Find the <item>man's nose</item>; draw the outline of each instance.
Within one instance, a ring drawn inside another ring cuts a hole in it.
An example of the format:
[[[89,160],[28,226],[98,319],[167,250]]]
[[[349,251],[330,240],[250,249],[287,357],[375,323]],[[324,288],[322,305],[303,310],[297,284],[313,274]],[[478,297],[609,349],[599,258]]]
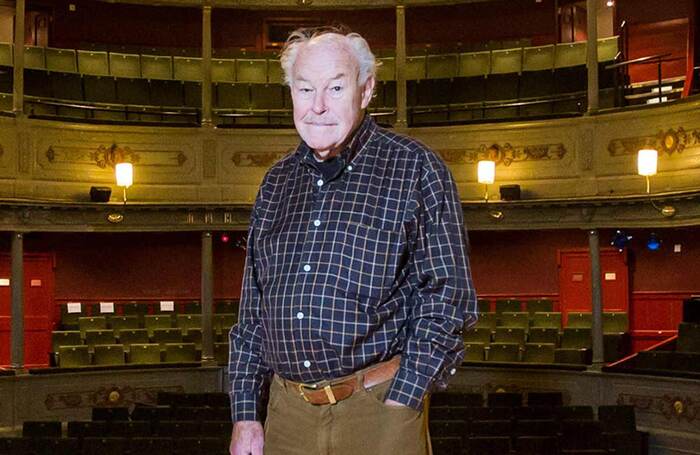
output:
[[[313,106],[312,105],[313,111],[317,114],[323,114],[326,110],[325,95],[323,91],[317,91],[314,95]]]

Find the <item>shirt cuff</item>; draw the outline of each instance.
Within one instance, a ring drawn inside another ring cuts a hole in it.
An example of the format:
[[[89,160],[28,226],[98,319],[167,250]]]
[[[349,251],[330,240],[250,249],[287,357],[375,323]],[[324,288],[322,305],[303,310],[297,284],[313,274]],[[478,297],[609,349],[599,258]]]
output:
[[[257,393],[251,392],[236,392],[230,394],[231,402],[231,406],[232,420],[234,423],[240,421],[257,421],[261,420],[257,410],[259,398]]]
[[[419,411],[421,411],[424,397],[431,384],[431,378],[416,372],[407,370],[405,367],[401,367],[395,376],[386,398],[393,400]]]

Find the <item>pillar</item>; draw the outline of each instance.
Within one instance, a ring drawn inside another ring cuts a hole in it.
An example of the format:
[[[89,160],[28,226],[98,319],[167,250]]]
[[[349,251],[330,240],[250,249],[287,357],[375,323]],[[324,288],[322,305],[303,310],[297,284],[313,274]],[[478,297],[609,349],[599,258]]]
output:
[[[23,233],[13,232],[11,242],[11,350],[11,367],[18,370],[23,369],[24,365],[24,295],[23,242]]]
[[[202,126],[209,127],[213,126],[212,103],[212,65],[211,61],[212,53],[212,36],[211,23],[212,7],[206,2],[202,10],[202,103],[202,115],[201,122]]]
[[[13,83],[13,111],[18,117],[23,115],[24,99],[23,101],[24,85],[24,51],[25,29],[25,0],[16,0],[15,5],[14,43]]]
[[[588,95],[588,115],[597,112],[599,108],[599,92],[598,69],[597,32],[597,6],[598,0],[587,0],[587,65],[588,75],[587,79]]]
[[[212,232],[203,232],[201,239],[201,297],[202,319],[202,364],[214,364],[213,345],[212,309],[213,307],[213,285],[214,281],[213,274],[213,259],[212,236]]]
[[[395,127],[399,128],[403,128],[407,127],[407,88],[405,71],[406,65],[406,41],[405,18],[405,7],[399,4],[396,8],[396,55],[395,59],[396,77],[396,98],[397,102],[396,111],[396,120]]]
[[[591,286],[592,308],[592,332],[593,354],[593,367],[600,367],[604,362],[603,336],[602,321],[602,312],[601,279],[600,254],[599,237],[597,229],[593,229],[589,231],[589,246],[591,266]]]

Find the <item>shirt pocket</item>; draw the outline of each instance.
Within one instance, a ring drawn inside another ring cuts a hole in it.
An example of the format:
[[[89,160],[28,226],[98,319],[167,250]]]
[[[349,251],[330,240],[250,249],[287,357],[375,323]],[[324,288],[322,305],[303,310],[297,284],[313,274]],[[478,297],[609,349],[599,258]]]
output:
[[[405,248],[405,244],[403,232],[384,230],[357,223],[344,223],[340,230],[340,234],[332,246],[333,258],[338,271],[337,282],[337,287],[344,291],[349,298],[356,298],[362,303],[367,300],[380,301],[391,294],[400,269],[402,254]]]

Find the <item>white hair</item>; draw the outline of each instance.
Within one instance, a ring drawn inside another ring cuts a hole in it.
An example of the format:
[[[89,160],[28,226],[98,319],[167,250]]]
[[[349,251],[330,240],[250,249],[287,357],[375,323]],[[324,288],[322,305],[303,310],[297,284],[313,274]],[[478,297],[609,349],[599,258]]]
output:
[[[359,69],[358,82],[361,86],[371,77],[376,77],[378,63],[367,42],[359,33],[348,33],[337,27],[319,27],[317,28],[301,28],[292,32],[288,38],[282,50],[280,61],[284,74],[285,83],[291,87],[293,80],[292,74],[294,65],[299,52],[302,47],[312,42],[326,42],[344,46],[356,60]]]

